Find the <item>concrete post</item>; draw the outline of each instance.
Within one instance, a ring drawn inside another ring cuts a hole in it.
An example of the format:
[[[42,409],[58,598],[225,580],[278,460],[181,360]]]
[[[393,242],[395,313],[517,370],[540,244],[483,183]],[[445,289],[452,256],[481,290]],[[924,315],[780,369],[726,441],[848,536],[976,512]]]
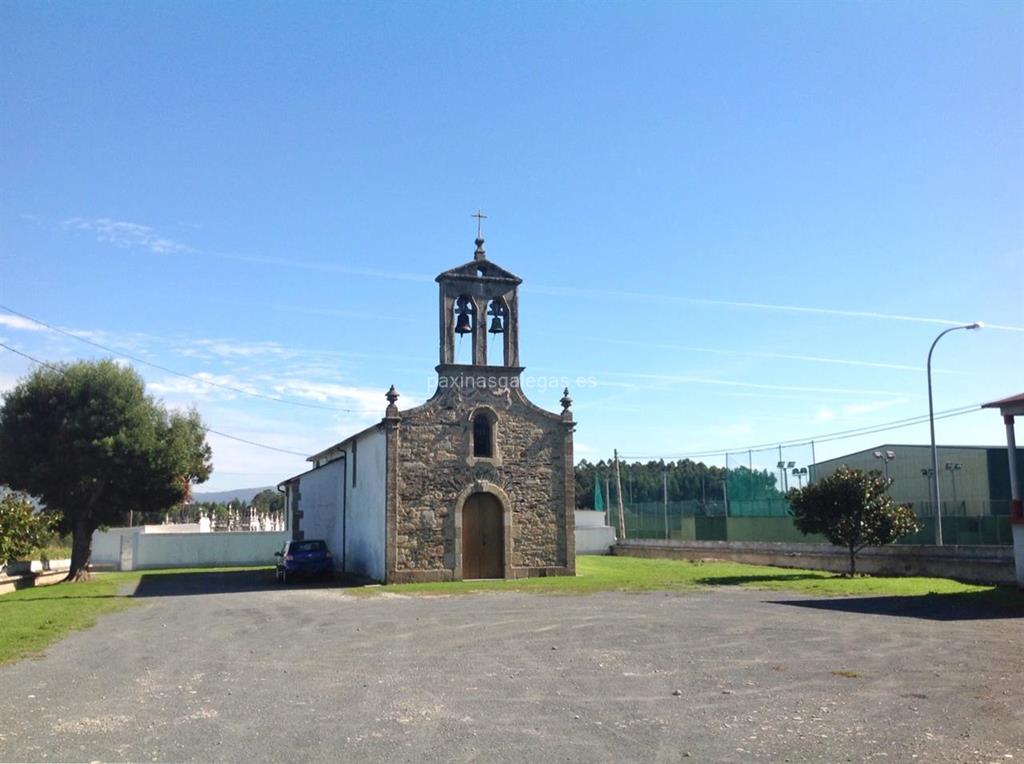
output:
[[[1003,416],[1006,429],[1009,468],[1010,474],[1011,506],[1010,520],[1014,545],[1015,571],[1016,580],[1019,587],[1024,588],[1024,507],[1022,501],[1020,478],[1017,472],[1016,445],[1015,441],[1014,416],[1008,414]]]

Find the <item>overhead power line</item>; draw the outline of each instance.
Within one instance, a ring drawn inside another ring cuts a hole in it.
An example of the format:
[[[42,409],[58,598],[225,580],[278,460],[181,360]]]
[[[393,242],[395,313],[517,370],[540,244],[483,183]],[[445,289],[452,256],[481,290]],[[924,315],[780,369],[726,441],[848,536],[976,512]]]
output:
[[[357,414],[368,413],[382,413],[384,407],[377,409],[354,409],[337,407],[271,396],[210,380],[199,376],[178,371],[170,368],[132,355],[120,350],[107,346],[23,313],[1,304],[0,309],[11,314],[30,321],[49,330],[140,364],[180,377],[242,395],[277,403],[307,408]]]
[[[678,455],[622,455],[622,458],[641,460],[664,459],[677,460],[681,459],[745,453],[751,451],[763,451],[780,447],[805,446],[814,443],[824,443],[898,429],[929,421],[926,414],[903,419],[806,438],[759,444],[737,448],[707,450]],[[4,305],[0,304],[1,309],[11,314],[33,322],[49,330],[136,362],[180,377],[254,398],[295,406],[348,413],[380,413],[379,409],[346,409],[264,395],[181,372],[131,355],[52,325]],[[307,456],[300,453],[248,440],[204,427],[207,432],[254,446],[295,456]],[[981,404],[974,404],[936,413],[934,418],[940,420],[978,411]],[[36,358],[0,342],[1,347],[40,365],[61,372],[59,367]]]
[[[236,436],[209,428],[204,426],[206,432],[246,444],[282,453],[307,458],[308,454],[293,451],[272,446],[249,440]]]
[[[253,446],[268,450],[301,457],[305,458],[309,455],[257,442],[219,431],[203,425],[202,428],[205,432]],[[36,364],[62,374],[66,373],[66,370],[53,364],[43,361],[28,354],[18,350],[4,343],[0,342],[0,347],[27,359]]]
[[[61,373],[63,370],[52,364],[42,361],[1,342],[0,341],[0,346],[7,350],[31,361],[41,366]]]
[[[726,455],[732,455],[772,450],[781,447],[806,446],[863,436],[925,423],[929,420],[928,415],[920,415],[915,417],[867,426],[860,428],[824,434],[816,437],[724,449],[714,449],[675,455],[660,454],[656,455],[619,455],[623,458],[638,460],[653,460],[664,459],[675,460]],[[937,412],[933,418],[937,420],[950,418],[980,411],[980,404],[973,405]]]

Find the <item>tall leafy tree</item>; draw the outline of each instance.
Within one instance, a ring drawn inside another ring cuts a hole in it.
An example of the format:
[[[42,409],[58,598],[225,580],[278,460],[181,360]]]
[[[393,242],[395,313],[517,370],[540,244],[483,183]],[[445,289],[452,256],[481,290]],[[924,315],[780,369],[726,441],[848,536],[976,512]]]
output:
[[[205,440],[205,430],[197,412],[168,412],[160,402],[146,394],[143,380],[133,369],[106,360],[57,365],[37,370],[5,395],[0,414],[0,482],[42,499],[47,512],[60,513],[59,530],[73,534],[71,567],[67,580],[87,579],[92,534],[99,526],[116,522],[130,510],[162,511],[188,498],[191,484],[205,481],[211,473],[211,451]]]
[[[856,554],[866,546],[883,546],[919,529],[919,523],[910,505],[897,504],[887,493],[891,480],[884,477],[877,471],[864,471],[843,466],[827,477],[801,489],[792,489],[788,495],[797,529],[806,534],[822,533],[832,544],[848,548],[850,564],[849,575],[855,575]]]

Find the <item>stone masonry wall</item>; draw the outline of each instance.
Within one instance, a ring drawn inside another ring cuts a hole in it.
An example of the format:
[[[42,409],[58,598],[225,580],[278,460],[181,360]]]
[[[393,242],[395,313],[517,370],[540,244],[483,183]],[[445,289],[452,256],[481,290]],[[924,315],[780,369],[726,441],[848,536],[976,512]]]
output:
[[[518,388],[498,389],[441,389],[424,406],[402,413],[398,434],[398,497],[395,524],[395,580],[442,580],[456,577],[456,555],[455,510],[459,495],[477,480],[497,485],[507,496],[511,507],[511,554],[505,565],[511,564],[513,576],[564,573],[574,570],[572,551],[567,549],[567,523],[572,523],[572,506],[567,509],[565,470],[573,467],[565,464],[566,427],[557,415],[533,407]],[[472,458],[471,426],[474,411],[485,406],[496,414],[495,436],[496,446],[494,460]]]

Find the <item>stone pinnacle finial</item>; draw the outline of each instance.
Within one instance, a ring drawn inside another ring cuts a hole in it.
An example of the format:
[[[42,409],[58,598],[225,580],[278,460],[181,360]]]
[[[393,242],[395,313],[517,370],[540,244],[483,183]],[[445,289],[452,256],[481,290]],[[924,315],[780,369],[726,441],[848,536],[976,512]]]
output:
[[[393,384],[392,384],[385,396],[389,403],[385,414],[390,417],[398,415],[398,410],[396,402],[400,396]]]
[[[566,387],[563,392],[563,396],[560,401],[563,411],[567,411],[572,405],[572,400],[569,394],[568,388]]]
[[[484,240],[483,238],[478,238],[475,240],[476,248],[474,255],[474,259],[477,261],[481,261],[486,259],[485,252],[483,248]]]

